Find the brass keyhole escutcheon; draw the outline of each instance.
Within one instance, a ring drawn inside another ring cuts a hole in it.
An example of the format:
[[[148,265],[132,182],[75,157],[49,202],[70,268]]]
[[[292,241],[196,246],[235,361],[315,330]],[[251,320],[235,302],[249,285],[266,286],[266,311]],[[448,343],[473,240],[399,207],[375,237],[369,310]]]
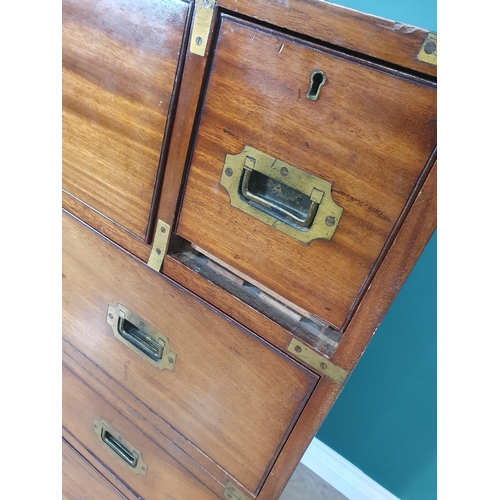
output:
[[[307,98],[314,101],[318,100],[320,91],[322,87],[326,82],[327,78],[324,72],[320,70],[315,70],[311,72],[310,78],[310,82],[308,90],[306,94]]]

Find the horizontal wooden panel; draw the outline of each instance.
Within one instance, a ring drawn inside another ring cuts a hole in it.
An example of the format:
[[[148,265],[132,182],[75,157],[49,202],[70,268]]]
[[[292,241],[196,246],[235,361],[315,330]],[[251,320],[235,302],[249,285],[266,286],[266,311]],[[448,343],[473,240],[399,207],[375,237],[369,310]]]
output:
[[[62,496],[63,500],[71,500],[77,498],[95,499],[122,500],[126,498],[117,490],[93,467],[73,448],[64,440],[62,440]]]
[[[145,236],[150,213],[164,131],[174,84],[189,3],[178,0],[159,1],[155,0],[63,0],[63,189],[141,238]]]
[[[229,321],[159,275],[125,254],[65,214],[63,236],[63,275],[64,279],[63,334],[68,341],[92,360],[95,364],[125,387],[249,490],[256,491],[270,468],[319,378],[250,332]],[[166,336],[177,358],[173,372],[157,370],[116,339],[106,320],[108,305],[123,304]]]
[[[291,0],[272,2],[265,0],[218,0],[218,6],[254,18],[291,31],[305,35],[397,65],[429,75],[436,76],[438,66],[421,61],[417,57],[429,31],[413,26],[372,15],[326,1],[310,0]]]
[[[192,475],[143,434],[109,404],[82,382],[66,365],[63,369],[63,426],[112,471],[142,497],[150,499],[164,499],[166,494],[174,498],[197,498],[207,500],[214,500],[218,498]],[[140,452],[147,467],[145,475],[137,474],[107,445],[98,437],[93,428],[94,419],[105,421],[119,437]]]
[[[435,147],[436,137],[436,93],[433,85],[332,53],[281,34],[223,16],[177,231],[183,237],[300,307],[324,319],[337,328],[341,329],[413,191]],[[344,209],[339,225],[331,241],[315,240],[306,246],[230,205],[227,190],[220,185],[226,154],[239,154],[248,145],[331,183],[333,200]],[[325,72],[327,79],[316,102],[305,98],[311,72],[318,69]]]

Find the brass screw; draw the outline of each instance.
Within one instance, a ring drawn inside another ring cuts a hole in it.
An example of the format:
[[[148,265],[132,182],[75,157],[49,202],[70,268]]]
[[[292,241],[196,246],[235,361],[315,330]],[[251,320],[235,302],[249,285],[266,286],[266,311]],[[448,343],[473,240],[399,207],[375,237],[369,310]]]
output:
[[[199,46],[202,44],[202,38],[198,36],[195,41],[196,45]]]
[[[424,52],[427,54],[431,54],[436,51],[436,43],[431,41],[427,43],[426,44],[424,47]]]
[[[296,347],[295,345],[295,351],[299,353],[303,350],[302,349],[301,347],[297,345]]]
[[[161,229],[160,229],[162,233],[165,233],[166,232],[166,228],[165,227],[161,227]]]
[[[320,365],[320,366],[322,369],[326,369],[327,368],[327,364],[325,362],[321,362]]]
[[[281,175],[285,176],[288,175],[289,172],[287,168],[286,167],[282,167],[280,170]]]
[[[233,174],[233,170],[229,167],[228,166],[225,170],[225,172],[226,176],[231,177]]]
[[[325,224],[328,226],[333,226],[335,223],[335,218],[331,216],[327,216],[325,219]]]

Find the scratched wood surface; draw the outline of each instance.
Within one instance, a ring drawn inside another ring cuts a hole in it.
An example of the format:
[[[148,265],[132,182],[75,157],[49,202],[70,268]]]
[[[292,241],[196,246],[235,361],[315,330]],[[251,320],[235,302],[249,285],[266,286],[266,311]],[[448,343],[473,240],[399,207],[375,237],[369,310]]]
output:
[[[368,55],[374,58],[430,75],[437,76],[437,66],[420,61],[416,57],[429,31],[420,28],[395,21],[388,20],[328,2],[312,0],[279,0],[272,2],[265,0],[218,0],[218,6],[256,19],[348,49]]]
[[[63,218],[63,337],[123,386],[252,492],[257,490],[319,378],[247,330],[242,329],[145,266],[127,255],[66,214]],[[154,327],[169,339],[171,349],[178,355],[174,371],[158,371],[115,338],[106,320],[108,305],[121,303]]]
[[[146,235],[158,172],[160,153],[176,72],[189,3],[178,0],[63,0],[63,189],[95,210],[141,238]]]
[[[177,231],[182,236],[292,302],[329,322],[338,329],[342,328],[353,305],[412,192],[436,144],[436,93],[433,85],[344,59],[271,31],[256,28],[224,15],[221,26]],[[231,206],[227,191],[219,185],[226,154],[238,154],[246,144],[332,183],[332,198],[344,211],[332,241],[316,240],[307,246]],[[305,98],[310,74],[315,68],[326,72],[327,80],[316,102]]]
[[[87,499],[98,499],[123,500],[126,498],[117,490],[102,476],[73,448],[64,440],[62,440],[62,496],[63,500]]]
[[[387,311],[393,302],[435,230],[437,225],[437,161],[425,181],[402,227],[394,241],[379,269],[369,289],[363,298],[332,358],[334,363],[348,371],[352,371],[369,343]]]
[[[88,449],[115,474],[141,497],[153,500],[170,498],[194,498],[206,500],[214,500],[218,497],[209,490],[177,462],[163,451],[157,444],[150,440],[125,418],[112,406],[82,382],[71,370],[71,364],[63,365],[63,426],[70,432]],[[98,437],[93,428],[93,419],[102,419],[113,428],[116,433],[141,453],[143,459],[147,466],[146,476],[134,472],[121,458]]]

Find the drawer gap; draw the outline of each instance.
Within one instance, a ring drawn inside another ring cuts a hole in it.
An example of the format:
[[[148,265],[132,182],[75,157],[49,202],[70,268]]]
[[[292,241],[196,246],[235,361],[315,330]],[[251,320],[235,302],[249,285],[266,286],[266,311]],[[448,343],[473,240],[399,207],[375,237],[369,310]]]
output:
[[[176,244],[171,246],[170,256],[182,264],[245,303],[282,327],[307,344],[326,356],[331,357],[339,343],[342,333],[333,328],[329,324],[305,310],[288,301],[249,277],[227,265],[219,259],[199,247],[176,235]]]
[[[351,48],[344,44],[340,45],[334,42],[326,41],[303,32],[291,31],[284,26],[253,17],[249,17],[242,13],[229,10],[224,8],[220,8],[221,17],[230,18],[244,25],[250,26],[261,29],[263,31],[272,31],[279,32],[282,37],[286,37],[294,41],[299,41],[304,44],[308,44],[320,50],[327,51],[338,56],[373,68],[388,73],[393,74],[401,78],[408,79],[435,86],[437,82],[437,78],[433,71],[427,68],[422,71],[403,65]]]

